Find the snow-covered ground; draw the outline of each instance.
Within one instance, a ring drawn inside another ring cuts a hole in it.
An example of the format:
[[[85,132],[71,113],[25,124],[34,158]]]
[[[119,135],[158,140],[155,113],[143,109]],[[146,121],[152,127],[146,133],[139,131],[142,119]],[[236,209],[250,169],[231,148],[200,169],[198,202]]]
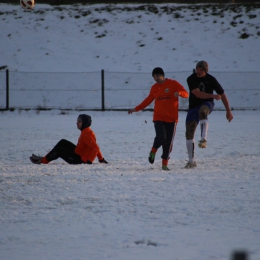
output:
[[[202,150],[196,147],[197,168],[190,170],[184,169],[187,158],[184,133],[185,112],[181,112],[173,149],[169,166],[170,172],[161,171],[160,149],[153,165],[149,164],[147,159],[154,137],[154,130],[152,120],[152,111],[129,115],[125,112],[89,112],[93,119],[92,128],[95,132],[102,151],[109,164],[104,166],[97,161],[92,165],[71,166],[60,159],[47,165],[32,165],[28,157],[33,153],[45,155],[62,137],[76,143],[80,132],[76,129],[77,112],[69,112],[64,115],[54,110],[37,113],[32,111],[2,112],[0,129],[1,141],[0,166],[0,218],[1,222],[0,243],[0,259],[69,259],[156,259],[207,260],[211,259],[228,260],[233,250],[246,250],[250,256],[250,260],[258,260],[260,256],[260,183],[259,177],[260,161],[259,131],[260,125],[259,111],[234,111],[234,121],[227,123],[224,111],[216,111],[211,114],[208,147]],[[200,136],[197,130],[196,140]]]
[[[32,165],[28,157],[33,153],[44,155],[61,139],[65,138],[75,143],[79,135],[76,125],[77,114],[85,112],[51,110],[47,111],[32,111],[16,110],[0,112],[0,222],[0,259],[7,260],[55,259],[60,260],[143,259],[190,260],[228,260],[234,250],[246,250],[251,260],[260,260],[260,151],[259,136],[260,122],[259,111],[233,111],[234,117],[232,123],[227,122],[224,111],[214,111],[209,118],[208,148],[202,150],[195,148],[197,168],[190,170],[184,169],[187,158],[185,142],[185,112],[181,112],[168,172],[161,171],[160,149],[152,166],[147,160],[154,136],[152,112],[141,112],[131,115],[124,112],[102,112],[88,111],[93,120],[92,128],[95,132],[102,151],[109,164],[105,165],[100,164],[72,166],[59,159],[47,165]],[[91,71],[151,72],[154,67],[161,66],[167,71],[191,71],[198,60],[206,59],[212,71],[259,71],[260,50],[259,39],[259,9],[234,5],[149,5],[144,8],[139,5],[121,5],[61,6],[36,5],[32,12],[23,11],[18,5],[0,4],[0,26],[1,36],[0,45],[1,65],[7,65],[10,71],[54,72]],[[196,139],[200,138],[198,129]]]

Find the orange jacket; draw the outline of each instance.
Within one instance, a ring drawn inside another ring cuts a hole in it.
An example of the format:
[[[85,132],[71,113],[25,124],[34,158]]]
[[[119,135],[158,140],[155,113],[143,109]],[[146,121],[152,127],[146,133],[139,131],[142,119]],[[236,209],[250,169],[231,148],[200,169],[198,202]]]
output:
[[[188,98],[188,93],[182,85],[178,82],[174,80],[170,79],[166,79],[164,83],[162,84],[155,83],[151,88],[150,92],[146,99],[144,99],[142,103],[135,107],[135,111],[139,111],[151,104],[153,100],[155,100],[154,107],[153,121],[176,122],[178,122],[178,97],[175,97],[173,93],[178,92],[180,96],[184,98]]]
[[[92,131],[89,127],[82,130],[80,135],[78,141],[77,145],[74,151],[75,151],[76,154],[80,155],[82,161],[87,162],[88,160],[92,162],[94,161],[97,156],[99,160],[103,159],[103,157],[99,147],[96,141],[96,137],[93,131]]]

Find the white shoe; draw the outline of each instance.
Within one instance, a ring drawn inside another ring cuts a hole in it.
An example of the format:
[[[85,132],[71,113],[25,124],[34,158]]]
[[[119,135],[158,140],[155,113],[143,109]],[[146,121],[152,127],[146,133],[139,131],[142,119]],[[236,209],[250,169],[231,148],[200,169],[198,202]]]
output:
[[[189,162],[187,163],[185,167],[186,169],[195,168],[197,165],[195,161],[193,163]]]
[[[198,144],[198,147],[201,148],[206,148],[207,142],[205,139],[201,139]]]

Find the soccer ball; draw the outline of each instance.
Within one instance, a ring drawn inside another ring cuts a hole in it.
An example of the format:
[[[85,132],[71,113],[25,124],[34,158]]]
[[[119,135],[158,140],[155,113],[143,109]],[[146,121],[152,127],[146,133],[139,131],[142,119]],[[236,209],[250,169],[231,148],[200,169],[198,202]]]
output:
[[[33,0],[20,0],[20,5],[21,5],[23,9],[28,10],[34,9],[33,8],[35,4],[35,1]]]

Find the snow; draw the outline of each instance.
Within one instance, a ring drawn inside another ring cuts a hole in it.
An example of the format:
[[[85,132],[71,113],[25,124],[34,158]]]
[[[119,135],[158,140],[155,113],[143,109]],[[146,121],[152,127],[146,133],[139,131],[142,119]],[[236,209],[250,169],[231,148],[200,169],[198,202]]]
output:
[[[78,113],[74,110],[62,116],[59,111],[42,111],[38,113],[31,111],[2,112],[0,132],[2,137],[0,166],[1,212],[0,254],[2,259],[185,259],[228,259],[233,250],[247,250],[250,254],[250,260],[259,259],[260,215],[260,192],[259,187],[260,149],[258,139],[260,123],[259,111],[234,111],[234,121],[227,123],[224,111],[214,111],[210,117],[210,126],[208,147],[203,150],[196,148],[197,168],[190,170],[184,169],[187,158],[184,134],[185,129],[184,125],[186,112],[180,112],[180,117],[169,167],[171,171],[166,173],[161,170],[160,149],[153,165],[149,164],[147,159],[154,135],[152,112],[143,112],[128,116],[126,112],[89,112],[93,119],[92,128],[95,132],[102,151],[109,164],[104,166],[97,161],[92,165],[71,166],[60,159],[47,165],[32,165],[28,158],[33,153],[44,155],[61,139],[65,138],[76,143],[79,133],[75,124]]]
[[[48,111],[16,110],[1,112],[0,134],[1,138],[0,151],[0,259],[22,259],[63,259],[122,259],[227,260],[235,250],[245,250],[252,260],[260,260],[260,183],[259,179],[260,159],[259,133],[260,125],[259,111],[233,111],[234,117],[232,123],[227,122],[224,111],[214,111],[209,117],[208,147],[204,149],[195,148],[195,155],[198,166],[194,169],[184,169],[187,159],[185,140],[185,111],[180,111],[179,120],[168,172],[161,171],[160,148],[153,166],[147,160],[154,136],[152,112],[141,112],[129,115],[125,112],[107,112],[86,111],[94,119],[91,127],[96,134],[98,143],[109,164],[104,166],[96,160],[93,165],[69,165],[60,159],[47,165],[33,165],[28,158],[33,153],[45,155],[62,137],[76,143],[79,133],[75,125],[78,114],[84,112],[52,110]],[[161,66],[166,70],[189,70],[199,58],[208,60],[212,70],[258,71],[259,61],[259,37],[256,33],[244,40],[237,37],[240,23],[226,33],[220,21],[227,25],[233,18],[228,11],[224,11],[224,17],[217,19],[217,27],[211,29],[213,16],[201,17],[197,26],[178,19],[174,31],[176,38],[168,37],[171,26],[167,26],[168,18],[164,12],[159,15],[122,10],[123,5],[109,12],[95,10],[104,5],[54,7],[45,5],[36,5],[33,12],[24,12],[19,6],[0,4],[1,56],[3,65],[7,64],[10,70],[25,71],[85,71],[97,70],[150,72],[154,66]],[[242,7],[244,24],[250,21],[252,29],[259,20],[259,9],[246,12]],[[155,35],[149,34],[149,20],[158,36],[167,39],[153,44]],[[76,14],[90,9],[91,13],[85,20],[73,18]],[[109,20],[101,26],[88,22],[96,17]],[[192,9],[182,9],[177,12],[191,19]],[[143,51],[135,45],[137,41],[148,47]],[[176,46],[173,58],[167,54],[170,48]],[[94,38],[95,32],[99,35],[106,31],[106,37]],[[256,19],[248,19],[248,14],[258,14]],[[199,35],[198,26],[205,33]],[[140,24],[130,23],[139,19]],[[235,47],[227,50],[230,43]],[[199,128],[195,138],[199,139]],[[212,50],[212,36],[215,44]]]
[[[26,71],[67,72],[98,71],[102,70],[121,72],[151,72],[153,68],[158,66],[163,67],[165,71],[191,71],[197,61],[203,59],[209,62],[210,71],[259,71],[260,50],[259,39],[260,35],[259,22],[260,13],[259,4],[249,4],[244,6],[231,4],[217,5],[161,4],[151,5],[129,4],[107,5],[98,4],[94,5],[53,6],[36,4],[34,11],[25,11],[18,5],[12,5],[0,4],[0,24],[1,38],[0,47],[1,63],[8,66],[9,70]]]

